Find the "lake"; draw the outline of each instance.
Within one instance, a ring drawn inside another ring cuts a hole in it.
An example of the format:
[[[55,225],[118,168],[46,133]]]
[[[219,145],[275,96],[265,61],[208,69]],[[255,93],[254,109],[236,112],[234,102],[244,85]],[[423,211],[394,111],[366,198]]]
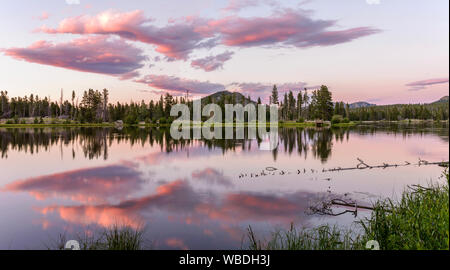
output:
[[[313,213],[310,207],[332,198],[339,198],[367,206],[381,198],[398,198],[408,185],[438,182],[444,169],[436,165],[418,166],[419,158],[431,162],[449,161],[449,126],[403,125],[374,125],[340,129],[321,129],[279,128],[279,147],[272,151],[260,150],[261,140],[172,140],[167,130],[154,128],[84,128],[0,129],[0,249],[45,249],[62,234],[70,238],[83,233],[88,235],[115,224],[125,224],[132,227],[145,227],[145,237],[154,249],[235,249],[246,248],[246,231],[249,225],[262,239],[277,229],[287,229],[291,223],[297,226],[312,227],[324,224],[334,224],[338,226],[355,226],[354,221],[370,216],[370,211],[359,210],[357,216],[350,214],[332,216]],[[360,162],[358,158],[371,166],[387,164],[412,165],[383,168],[329,171],[330,169],[356,167]],[[346,208],[332,207],[336,214]]]

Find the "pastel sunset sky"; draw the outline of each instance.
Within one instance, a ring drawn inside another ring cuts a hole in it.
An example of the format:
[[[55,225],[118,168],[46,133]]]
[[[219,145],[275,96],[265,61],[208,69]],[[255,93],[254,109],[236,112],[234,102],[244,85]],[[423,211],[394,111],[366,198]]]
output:
[[[336,100],[348,102],[365,101],[380,104],[432,102],[449,93],[449,2],[445,0],[347,0],[343,1],[325,0],[296,1],[290,0],[165,0],[157,1],[127,0],[16,0],[2,2],[0,13],[0,90],[7,90],[10,96],[24,96],[32,93],[58,100],[62,88],[67,99],[73,89],[79,96],[86,89],[110,89],[111,101],[147,101],[167,92],[176,95],[184,95],[187,89],[195,98],[222,90],[238,91],[255,99],[260,97],[267,102],[273,84],[277,84],[281,92],[289,90],[312,89],[322,84],[328,85]]]

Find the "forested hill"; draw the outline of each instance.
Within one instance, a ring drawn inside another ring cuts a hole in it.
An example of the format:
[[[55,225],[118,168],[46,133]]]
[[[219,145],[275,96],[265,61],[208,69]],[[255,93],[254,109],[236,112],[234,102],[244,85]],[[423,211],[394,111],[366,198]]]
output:
[[[251,97],[246,97],[240,93],[236,92],[224,91],[220,91],[208,96],[201,99],[202,103],[203,104],[218,103],[223,102],[226,104],[244,104],[253,103],[255,104],[258,103],[252,100],[251,101]]]
[[[449,101],[449,96],[445,96],[443,97],[439,100],[435,102],[431,103],[433,104],[444,103],[448,103]]]
[[[367,121],[390,120],[414,119],[429,120],[427,119],[440,120],[448,120],[449,116],[449,97],[446,96],[435,102],[427,104],[400,104],[365,107],[349,109],[349,118],[354,121]]]
[[[372,104],[367,102],[357,102],[349,104],[349,108],[352,109],[357,108],[368,107],[377,106],[376,104]]]
[[[361,102],[356,102],[349,104],[349,108],[352,109],[353,109],[378,106],[377,104],[373,104],[363,101],[359,101]],[[449,102],[449,96],[445,96],[440,99],[434,102],[433,102],[429,104],[435,104]],[[397,105],[405,105],[403,104],[394,104]]]

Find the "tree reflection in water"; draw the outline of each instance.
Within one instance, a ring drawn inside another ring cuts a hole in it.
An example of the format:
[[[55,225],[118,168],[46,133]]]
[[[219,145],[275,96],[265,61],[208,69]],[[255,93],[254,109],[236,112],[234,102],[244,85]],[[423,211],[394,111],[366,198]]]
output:
[[[156,144],[160,146],[162,152],[180,151],[193,144],[197,140],[175,140],[171,138],[169,129],[163,128],[134,128],[130,127],[120,130],[113,128],[28,128],[0,129],[0,149],[2,158],[8,158],[8,151],[26,152],[32,154],[47,151],[52,147],[59,146],[72,147],[72,158],[76,156],[75,145],[79,146],[86,159],[108,159],[108,149],[112,143],[126,143],[132,145],[139,144],[143,146],[149,143],[152,147]],[[448,142],[448,134],[440,128],[436,129],[429,127],[409,129],[395,126],[361,126],[349,129],[341,128],[279,128],[279,147],[271,152],[275,161],[280,150],[291,155],[295,152],[306,159],[308,154],[312,154],[314,158],[319,159],[324,163],[328,160],[332,153],[333,141],[341,141],[348,140],[351,133],[362,135],[373,135],[380,131],[407,136],[411,134],[422,134],[433,133]],[[209,140],[203,139],[199,140],[207,150],[220,149],[225,153],[239,149],[243,151],[252,151],[252,140],[247,139],[237,140]],[[260,146],[262,139],[258,137],[255,142]]]

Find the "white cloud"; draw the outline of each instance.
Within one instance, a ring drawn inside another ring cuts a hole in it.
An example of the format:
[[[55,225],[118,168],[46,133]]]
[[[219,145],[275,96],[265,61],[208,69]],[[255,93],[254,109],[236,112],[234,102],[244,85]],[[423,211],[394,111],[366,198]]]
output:
[[[68,5],[79,5],[80,4],[80,0],[65,0]]]
[[[381,0],[366,0],[366,3],[370,5],[379,5],[381,2]]]

